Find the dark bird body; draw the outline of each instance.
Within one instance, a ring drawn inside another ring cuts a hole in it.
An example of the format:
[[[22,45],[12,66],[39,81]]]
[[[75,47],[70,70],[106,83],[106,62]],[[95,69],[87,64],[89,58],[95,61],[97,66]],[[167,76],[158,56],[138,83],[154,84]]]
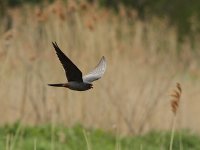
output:
[[[93,88],[93,86],[92,82],[101,78],[104,73],[106,69],[106,62],[104,56],[101,59],[99,63],[95,68],[95,69],[88,74],[84,76],[82,76],[82,73],[74,63],[61,51],[57,44],[58,43],[52,43],[58,57],[65,71],[66,76],[68,81],[68,83],[50,84],[48,84],[49,86],[62,87],[68,88],[72,90],[81,91],[89,90],[89,89]]]
[[[48,84],[49,86],[62,87],[68,88],[72,90],[81,91],[89,90],[89,89],[93,88],[93,85],[89,83],[79,82],[73,81],[69,81],[71,82],[60,84]]]

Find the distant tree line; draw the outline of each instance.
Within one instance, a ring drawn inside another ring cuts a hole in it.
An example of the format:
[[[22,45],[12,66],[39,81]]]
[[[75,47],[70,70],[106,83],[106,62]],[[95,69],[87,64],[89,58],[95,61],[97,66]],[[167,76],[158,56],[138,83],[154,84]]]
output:
[[[163,17],[167,17],[172,25],[176,25],[179,32],[180,37],[183,37],[183,35],[193,35],[196,33],[200,32],[200,21],[199,23],[200,17],[200,0],[98,0],[100,4],[100,5],[104,6],[118,10],[120,4],[122,4],[128,8],[134,8],[138,13],[140,18],[143,19],[147,19],[147,18],[152,16]],[[194,29],[194,25],[195,27],[195,32]]]
[[[166,17],[169,19],[170,23],[177,26],[180,34],[181,36],[187,34],[191,34],[189,33],[194,32],[193,29],[192,23],[194,23],[194,18],[195,20],[196,27],[200,26],[199,24],[200,16],[200,0],[86,0],[89,2],[97,2],[102,6],[107,7],[114,10],[114,11],[118,12],[119,7],[121,4],[130,9],[134,9],[137,10],[138,14],[141,19],[146,19],[151,16]],[[18,6],[24,3],[29,3],[34,4],[44,2],[51,2],[55,0],[0,0],[0,13],[3,14],[6,7]],[[195,32],[199,32],[200,28],[195,28]],[[68,0],[63,0],[66,1]],[[76,0],[79,1],[81,0]]]

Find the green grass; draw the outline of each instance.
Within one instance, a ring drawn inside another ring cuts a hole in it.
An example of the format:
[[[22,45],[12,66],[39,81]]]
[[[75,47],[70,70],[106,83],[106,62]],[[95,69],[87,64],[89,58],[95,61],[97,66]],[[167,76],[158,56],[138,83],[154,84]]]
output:
[[[21,124],[17,123],[13,125],[8,125],[0,128],[0,147],[7,150],[9,149],[16,150],[103,150],[138,150],[142,149],[147,150],[165,150],[169,149],[170,132],[152,132],[144,135],[138,136],[128,136],[120,137],[108,132],[103,131],[98,129],[86,129],[79,125],[72,128],[68,128],[61,126],[57,126],[55,127],[50,125],[31,127],[24,127],[19,125]],[[200,149],[200,137],[196,135],[193,135],[187,131],[182,131],[175,134],[173,150],[178,150],[182,149],[190,150],[195,150]]]

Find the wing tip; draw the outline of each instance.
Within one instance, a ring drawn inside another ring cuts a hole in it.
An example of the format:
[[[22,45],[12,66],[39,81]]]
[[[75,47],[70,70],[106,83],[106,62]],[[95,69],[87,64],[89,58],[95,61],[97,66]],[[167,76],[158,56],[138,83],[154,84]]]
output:
[[[55,42],[52,42],[52,44],[54,48],[58,47],[57,42],[53,41]]]
[[[56,42],[52,42],[52,44],[54,48],[56,51],[56,52],[61,51]]]
[[[106,60],[105,56],[102,56],[101,61],[107,62],[106,61]]]
[[[105,56],[102,56],[101,61],[99,61],[104,63],[105,66],[106,64],[106,60]]]

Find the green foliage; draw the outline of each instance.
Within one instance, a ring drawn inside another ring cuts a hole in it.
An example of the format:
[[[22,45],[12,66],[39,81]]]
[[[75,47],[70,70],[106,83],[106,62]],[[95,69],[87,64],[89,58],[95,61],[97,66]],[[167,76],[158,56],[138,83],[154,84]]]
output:
[[[25,3],[35,4],[42,3],[45,1],[39,0],[5,0],[4,3],[6,3],[6,6],[9,7],[19,6]],[[46,2],[51,2],[55,0],[53,0],[47,0]]]
[[[34,148],[34,147],[38,150],[60,149],[73,150],[88,150],[86,140],[84,136],[84,131],[86,131],[86,135],[90,145],[92,149],[99,150],[115,150],[117,146],[124,150],[139,149],[158,150],[162,149],[165,150],[169,150],[170,132],[152,132],[145,135],[120,137],[108,132],[103,131],[98,129],[94,130],[95,129],[86,129],[79,125],[75,126],[72,128],[68,128],[61,126],[46,125],[34,127],[25,127],[20,124],[21,123],[17,123],[13,125],[9,125],[0,128],[0,147],[4,147],[8,136],[12,137],[14,138],[10,138],[10,144],[14,150],[30,150]],[[195,150],[200,148],[200,137],[192,134],[187,131],[182,131],[175,134],[173,150],[179,150],[181,145],[185,149]],[[12,140],[16,138],[16,141]]]

